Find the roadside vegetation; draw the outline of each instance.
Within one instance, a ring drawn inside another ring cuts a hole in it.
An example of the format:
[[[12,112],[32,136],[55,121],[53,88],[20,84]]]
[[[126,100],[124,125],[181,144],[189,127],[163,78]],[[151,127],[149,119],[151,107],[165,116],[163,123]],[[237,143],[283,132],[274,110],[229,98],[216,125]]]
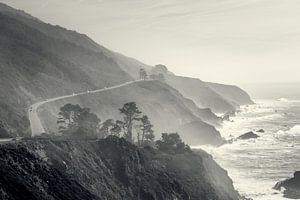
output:
[[[59,131],[60,135],[67,138],[80,139],[102,139],[110,136],[121,137],[125,139],[125,140],[138,146],[152,146],[166,153],[182,153],[190,150],[189,146],[182,142],[179,133],[162,133],[162,136],[160,140],[155,141],[155,136],[152,123],[151,122],[147,115],[143,114],[139,109],[135,102],[127,102],[119,109],[120,115],[120,119],[117,120],[113,119],[107,119],[103,121],[88,108],[82,107],[79,105],[67,104],[60,108],[58,115],[57,123],[59,127]]]

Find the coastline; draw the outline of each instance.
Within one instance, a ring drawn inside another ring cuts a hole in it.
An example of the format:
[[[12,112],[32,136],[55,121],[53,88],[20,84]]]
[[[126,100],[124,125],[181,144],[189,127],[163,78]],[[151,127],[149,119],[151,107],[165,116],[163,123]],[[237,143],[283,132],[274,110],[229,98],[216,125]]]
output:
[[[213,147],[209,145],[199,146],[192,148],[199,148],[203,149],[213,156],[217,163],[226,170],[233,181],[235,187],[241,195],[250,198],[257,200],[287,200],[283,196],[283,192],[272,189],[277,182],[290,177],[300,166],[297,161],[300,160],[295,154],[300,152],[298,146],[297,138],[300,137],[300,130],[297,123],[300,118],[300,101],[290,101],[286,99],[278,100],[255,100],[256,104],[241,107],[241,111],[235,117],[231,117],[231,121],[225,122],[222,128],[218,129],[223,137],[228,140],[235,138],[247,132],[252,131],[260,136],[259,138],[246,140],[236,140],[231,144],[226,144],[220,147]],[[264,129],[265,133],[257,132],[260,129]]]

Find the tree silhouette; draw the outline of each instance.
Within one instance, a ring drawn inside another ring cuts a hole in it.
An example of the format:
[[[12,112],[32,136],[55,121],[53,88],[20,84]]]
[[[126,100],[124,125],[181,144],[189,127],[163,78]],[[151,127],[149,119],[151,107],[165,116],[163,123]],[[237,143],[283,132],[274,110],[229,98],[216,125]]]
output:
[[[145,142],[149,143],[153,142],[155,138],[153,129],[152,128],[153,126],[150,121],[147,115],[143,115],[141,119],[140,118],[141,124],[142,125],[140,125],[142,133],[140,141],[141,141],[140,144],[143,145],[145,144]]]
[[[87,134],[91,136],[95,136],[97,132],[99,124],[101,121],[97,116],[96,114],[92,113],[90,113],[90,109],[88,108],[84,108],[78,117],[78,131],[79,133],[83,133]]]
[[[98,128],[98,126],[101,120],[95,114],[91,113],[89,108],[82,108],[81,106],[77,105],[69,104],[67,104],[60,108],[60,110],[57,122],[59,125],[59,132],[63,134],[85,133],[86,134],[92,135],[96,135]]]
[[[124,133],[124,122],[123,122],[119,120],[117,120],[113,127],[112,127],[110,131],[111,131],[111,135],[117,136],[119,137],[121,132],[123,131]]]
[[[148,75],[147,74],[146,70],[142,68],[141,68],[139,72],[140,78],[142,80],[146,80]]]
[[[62,133],[71,132],[75,130],[78,126],[78,117],[83,110],[78,104],[76,105],[74,105],[69,103],[60,108],[59,116],[57,122],[60,126],[59,127],[59,132]]]
[[[111,128],[112,130],[115,126],[115,123],[113,119],[109,119],[105,121],[101,124],[100,130],[100,134],[104,137],[108,136],[111,132]]]
[[[135,102],[128,102],[130,103],[125,103],[121,109],[119,109],[120,113],[124,115],[123,120],[124,118],[124,123],[123,121],[124,127],[124,138],[129,141],[132,142],[133,142],[132,130],[133,122],[139,120],[139,117],[141,113],[141,111],[139,111],[138,107],[137,107]]]
[[[162,133],[162,139],[155,142],[159,150],[168,153],[180,153],[189,152],[191,151],[190,147],[183,142],[178,133]]]

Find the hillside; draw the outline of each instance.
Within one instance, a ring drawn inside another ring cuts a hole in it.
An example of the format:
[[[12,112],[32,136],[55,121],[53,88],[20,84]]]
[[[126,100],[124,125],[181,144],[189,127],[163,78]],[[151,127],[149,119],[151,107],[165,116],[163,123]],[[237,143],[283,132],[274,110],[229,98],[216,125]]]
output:
[[[173,87],[178,89],[182,94],[188,98],[192,99],[200,108],[210,108],[213,112],[218,113],[224,113],[228,112],[233,111],[235,110],[237,105],[234,105],[227,100],[218,93],[213,90],[209,87],[202,81],[198,79],[186,77],[171,75],[166,75],[165,78],[166,78],[166,82]]]
[[[245,91],[238,87],[233,85],[225,85],[223,84],[206,82],[206,85],[226,99],[231,103],[237,105],[243,105],[252,104],[254,103],[251,99],[250,97]]]
[[[234,111],[241,105],[252,104],[253,102],[248,94],[237,86],[227,85],[214,83],[210,83],[199,80],[201,79],[179,76],[178,76],[169,71],[167,67],[160,64],[153,67],[149,72],[149,74],[154,75],[163,75],[163,81],[175,88],[182,94],[186,97],[194,101],[198,107],[211,109],[215,113],[225,113],[229,112]]]
[[[159,137],[162,132],[175,132],[180,131],[180,134],[185,141],[189,144],[197,145],[205,143],[218,144],[222,141],[220,134],[210,123],[221,123],[221,120],[213,114],[206,110],[199,109],[193,102],[183,96],[177,91],[163,82],[157,81],[147,81],[143,82],[139,82],[112,90],[105,91],[100,93],[94,93],[62,100],[47,104],[39,109],[40,116],[45,127],[51,132],[57,132],[58,125],[56,124],[59,108],[68,103],[78,104],[84,107],[89,107],[93,112],[97,114],[102,121],[110,118],[115,119],[122,119],[118,109],[122,107],[124,103],[134,101],[143,113],[148,115],[150,120],[154,125],[155,134]],[[193,128],[196,124],[197,128]]]
[[[68,30],[58,25],[53,26],[53,25],[45,23],[34,17],[20,10],[16,10],[12,8],[0,3],[0,11],[11,17],[16,19],[20,21],[28,26],[41,32],[49,37],[54,38],[59,41],[66,41],[77,45],[89,50],[103,54],[107,57],[113,60],[117,63],[120,68],[127,72],[130,76],[134,78],[138,78],[138,73],[140,68],[142,67],[149,70],[151,69],[151,67],[137,60],[112,51],[98,44],[88,37],[87,35],[79,33],[75,31]]]
[[[48,140],[36,140],[4,145],[0,145],[0,169],[2,173],[0,180],[0,199],[11,199],[15,200],[24,199],[104,199],[116,200],[120,199],[129,200],[133,199],[140,200],[150,199],[155,200],[171,200],[175,199],[188,200],[206,199],[225,200],[238,200],[239,196],[233,187],[232,182],[225,171],[217,165],[209,155],[204,152],[188,152],[177,154],[167,154],[151,148],[138,148],[122,139],[112,137],[104,140],[94,141],[70,141]]]
[[[1,77],[0,82],[1,86],[0,91],[0,118],[4,121],[9,132],[16,134],[19,132],[29,134],[29,124],[27,116],[27,110],[30,104],[39,100],[80,91],[90,90],[106,86],[119,84],[133,79],[131,76],[123,70],[127,65],[131,65],[132,59],[128,59],[123,67],[119,66],[126,61],[119,61],[108,55],[108,50],[105,52],[91,50],[93,42],[85,36],[62,28],[46,24],[20,11],[15,10],[0,3],[0,69]],[[41,28],[35,28],[39,26],[44,27],[43,33]],[[119,55],[120,59],[127,60]],[[71,43],[75,41],[78,43]]]
[[[85,35],[43,22],[36,18],[22,11],[17,10],[0,3],[0,71],[1,75],[0,84],[0,117],[6,130],[13,135],[23,134],[30,135],[29,124],[27,113],[29,105],[41,100],[74,93],[106,87],[126,82],[137,78],[141,66],[150,72],[152,68],[134,59],[109,50],[93,41]],[[149,94],[158,99],[151,98],[151,108],[147,105],[152,117],[158,132],[163,131],[183,131],[188,123],[193,136],[204,135],[206,131],[218,135],[217,131],[210,125],[219,126],[222,121],[213,112],[225,112],[234,110],[237,105],[230,102],[219,92],[213,90],[200,80],[176,76],[169,71],[166,82],[172,87],[162,84],[147,88]],[[143,102],[140,97],[146,89],[140,86],[131,91],[130,96],[126,93],[118,92],[123,95],[108,97],[106,108],[116,108],[116,104],[110,106],[111,98],[119,98],[118,106],[126,100]],[[97,100],[89,101],[84,100],[84,107],[95,107],[102,119],[108,118],[111,111],[99,111]],[[162,96],[156,95],[162,93],[167,90],[166,96],[176,103],[169,106]],[[155,110],[163,111],[168,114],[160,114]],[[158,104],[159,108],[153,109]],[[173,117],[170,113],[176,113]],[[196,126],[194,120],[198,122]],[[196,129],[199,133],[194,133]],[[57,107],[51,109],[57,110]]]

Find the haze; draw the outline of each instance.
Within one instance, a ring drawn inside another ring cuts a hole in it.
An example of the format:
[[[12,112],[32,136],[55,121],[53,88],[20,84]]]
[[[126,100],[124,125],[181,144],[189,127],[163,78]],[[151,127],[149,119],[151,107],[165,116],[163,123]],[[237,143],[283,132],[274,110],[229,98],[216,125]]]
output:
[[[293,82],[299,80],[300,68],[300,25],[300,1],[294,0],[166,0],[51,0],[2,0],[2,2],[14,7],[24,10],[46,22],[59,25],[86,34],[102,45],[151,65],[161,63],[167,65],[169,69],[177,74],[196,77],[209,81],[237,84],[241,83],[262,82]]]

